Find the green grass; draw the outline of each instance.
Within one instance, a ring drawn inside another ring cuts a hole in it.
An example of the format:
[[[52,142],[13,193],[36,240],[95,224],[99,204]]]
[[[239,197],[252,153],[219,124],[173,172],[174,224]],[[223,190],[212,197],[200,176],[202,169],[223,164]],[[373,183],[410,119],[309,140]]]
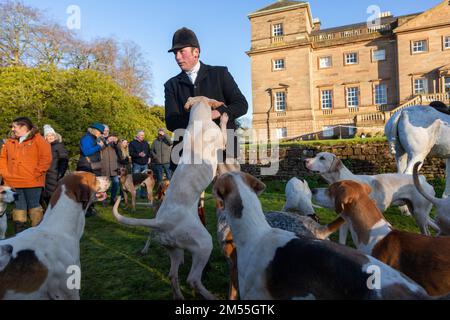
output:
[[[111,207],[103,207],[97,203],[98,215],[87,219],[85,231],[81,243],[82,282],[81,293],[82,299],[147,300],[168,300],[172,299],[171,287],[167,276],[170,266],[168,255],[160,245],[154,241],[151,245],[149,255],[143,258],[139,254],[147,240],[148,230],[144,228],[129,227],[118,224],[112,216]],[[217,244],[216,233],[215,203],[208,192],[206,205],[208,228],[213,237],[214,248],[210,261],[211,268],[204,272],[203,280],[206,287],[221,299],[226,299],[228,288],[228,267]],[[269,181],[267,185],[267,190],[260,196],[264,211],[280,210],[283,206],[285,201],[284,192],[286,181]],[[386,213],[386,217],[396,228],[413,232],[419,232],[412,218],[402,216],[397,208],[390,208]],[[186,284],[186,280],[190,267],[191,262],[190,255],[186,252],[185,263],[180,269],[180,281],[183,293],[187,299],[199,299]],[[140,208],[135,214],[131,214],[121,209],[122,214],[138,218],[153,218],[152,210]],[[322,223],[329,223],[337,217],[333,212],[320,208],[317,212],[321,219]],[[432,181],[440,197],[444,186],[444,180]],[[311,188],[321,186],[317,179],[309,181]],[[332,240],[337,241],[337,235],[333,235]]]

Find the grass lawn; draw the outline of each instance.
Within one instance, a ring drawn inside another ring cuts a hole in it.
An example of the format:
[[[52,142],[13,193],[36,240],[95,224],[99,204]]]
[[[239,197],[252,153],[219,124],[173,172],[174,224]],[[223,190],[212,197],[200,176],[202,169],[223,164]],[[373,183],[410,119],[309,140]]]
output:
[[[150,254],[146,257],[142,257],[137,253],[143,248],[149,231],[144,228],[138,228],[119,225],[112,216],[111,207],[102,207],[97,204],[98,216],[87,219],[85,231],[81,244],[82,282],[81,295],[83,299],[125,299],[142,300],[157,299],[161,300],[172,299],[170,283],[167,276],[170,265],[168,256],[160,245],[155,242],[150,246]],[[228,268],[217,244],[216,233],[215,204],[208,192],[207,211],[208,228],[213,237],[214,249],[210,260],[211,268],[204,273],[204,285],[221,299],[226,299],[228,288]],[[264,211],[279,210],[283,207],[285,199],[284,192],[286,181],[279,182],[268,182],[268,188],[261,198]],[[386,214],[387,219],[397,228],[414,232],[419,232],[412,218],[401,216],[397,208],[390,208]],[[185,263],[180,269],[180,279],[183,293],[187,299],[199,299],[186,284],[186,280],[191,262],[190,255],[186,252]],[[154,217],[150,209],[138,209],[137,213],[131,215],[122,209],[120,213],[138,218],[147,218]],[[327,210],[318,210],[318,214],[321,218],[323,223],[329,223],[335,218],[335,214]],[[438,195],[442,194],[444,181],[434,181]],[[312,188],[317,186],[317,181],[309,181]],[[336,241],[336,234],[332,239]]]

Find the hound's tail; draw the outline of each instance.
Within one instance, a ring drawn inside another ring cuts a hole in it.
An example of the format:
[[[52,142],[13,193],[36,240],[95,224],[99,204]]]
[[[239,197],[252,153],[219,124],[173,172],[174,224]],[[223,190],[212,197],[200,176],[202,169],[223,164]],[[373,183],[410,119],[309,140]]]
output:
[[[435,205],[439,205],[442,200],[435,197],[429,194],[424,190],[419,178],[419,168],[422,164],[422,162],[419,162],[414,165],[413,173],[413,177],[415,186],[419,192],[422,196],[433,204]]]
[[[121,215],[118,210],[121,200],[120,196],[113,207],[113,214],[117,221],[122,224],[132,226],[137,226],[146,227],[154,229],[159,229],[159,225],[156,221],[156,219],[141,219],[127,218]]]
[[[388,122],[386,125],[385,130],[385,134],[387,137],[389,143],[390,149],[390,151],[392,155],[396,155],[397,151],[396,149],[399,143],[398,138],[398,125],[400,120],[403,113],[402,111],[397,111],[393,116]]]
[[[325,226],[322,226],[317,230],[316,235],[318,239],[326,239],[340,228],[345,222],[344,218],[338,217],[336,220],[329,224]]]

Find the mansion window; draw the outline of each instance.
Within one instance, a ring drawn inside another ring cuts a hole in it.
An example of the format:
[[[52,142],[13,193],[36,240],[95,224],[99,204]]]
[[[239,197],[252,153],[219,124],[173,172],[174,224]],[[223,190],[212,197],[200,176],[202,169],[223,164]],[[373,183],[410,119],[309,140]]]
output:
[[[424,78],[414,79],[414,93],[417,94],[424,94],[428,93],[428,88],[427,79]]]
[[[277,135],[278,139],[280,139],[287,138],[288,136],[287,128],[277,128]]]
[[[444,46],[443,44],[444,49],[450,49],[450,36],[445,36],[444,39]]]
[[[359,105],[359,88],[357,87],[350,87],[346,89],[347,107],[350,108],[357,108]]]
[[[332,57],[330,56],[326,56],[328,57],[323,57],[319,58],[319,68],[322,69],[327,68],[331,68],[332,66]]]
[[[428,50],[428,44],[426,40],[420,40],[418,41],[413,41],[412,44],[412,53],[414,54],[427,52]]]
[[[283,59],[277,59],[273,61],[273,70],[275,71],[284,70],[285,68],[285,60]]]
[[[275,37],[283,36],[284,35],[283,24],[281,23],[277,24],[274,24],[272,27],[272,36]]]
[[[278,112],[282,112],[286,111],[286,93],[284,92],[276,92],[275,97],[275,111]]]
[[[383,105],[387,104],[387,86],[384,84],[380,84],[375,86],[375,104],[378,105]]]
[[[347,65],[351,65],[358,64],[358,54],[355,52],[351,53],[349,53],[345,54],[345,64]]]
[[[382,61],[386,60],[386,51],[385,49],[381,49],[379,50],[375,50],[373,51],[373,55],[372,60],[373,62]]]
[[[329,110],[333,108],[333,91],[331,90],[322,90],[321,93],[321,106],[322,110]]]
[[[445,80],[445,92],[448,93],[450,92],[450,77],[446,77]]]

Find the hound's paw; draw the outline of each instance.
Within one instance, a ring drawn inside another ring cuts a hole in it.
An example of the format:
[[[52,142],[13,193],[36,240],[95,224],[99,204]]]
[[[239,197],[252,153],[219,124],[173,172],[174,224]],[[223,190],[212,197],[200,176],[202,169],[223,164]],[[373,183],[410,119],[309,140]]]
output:
[[[228,121],[229,121],[229,117],[227,113],[225,113],[221,116],[220,121],[221,125],[227,125]]]

